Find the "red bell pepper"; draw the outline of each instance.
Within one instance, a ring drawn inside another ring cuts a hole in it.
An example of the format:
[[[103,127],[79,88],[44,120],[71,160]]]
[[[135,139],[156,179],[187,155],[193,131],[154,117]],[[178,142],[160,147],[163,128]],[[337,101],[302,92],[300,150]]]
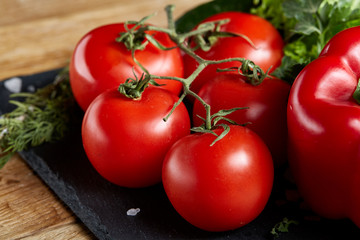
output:
[[[347,29],[336,34],[326,45],[318,58],[305,67],[295,80],[290,93],[287,112],[288,118],[289,146],[289,164],[300,193],[313,211],[324,217],[336,219],[349,218],[360,228],[360,101],[359,93],[360,89],[359,79],[360,75],[360,26]]]

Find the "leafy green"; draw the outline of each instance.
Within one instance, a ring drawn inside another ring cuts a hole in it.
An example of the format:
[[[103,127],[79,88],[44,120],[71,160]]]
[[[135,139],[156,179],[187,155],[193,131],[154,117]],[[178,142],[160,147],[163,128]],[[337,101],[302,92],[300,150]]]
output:
[[[279,233],[282,233],[289,232],[289,227],[291,224],[295,224],[295,225],[299,224],[299,222],[294,220],[289,220],[288,218],[284,217],[281,222],[277,223],[272,229],[270,233],[275,237],[279,237]]]
[[[278,10],[274,19],[267,15],[263,15],[279,27],[282,27],[281,31],[284,37],[286,44],[284,50],[284,57],[282,60],[282,65],[272,74],[287,81],[292,82],[303,67],[319,56],[326,43],[337,33],[347,28],[360,25],[360,0],[283,0],[281,6],[282,15]],[[267,0],[268,4],[272,2],[278,5],[280,0]],[[282,25],[279,19],[281,17],[285,21]],[[261,15],[261,10],[257,12]]]
[[[255,7],[253,7],[250,11],[250,13],[260,16],[270,21],[276,29],[277,28],[281,33],[284,29],[288,29],[291,27],[286,27],[283,25],[287,25],[292,24],[285,18],[284,13],[282,7],[283,0],[254,0],[254,3]]]
[[[14,153],[24,150],[30,147],[38,146],[46,142],[50,142],[60,140],[69,130],[72,113],[74,109],[75,103],[70,86],[67,68],[66,68],[58,74],[53,83],[39,89],[34,93],[22,93],[14,94],[10,97],[19,97],[24,99],[23,101],[11,100],[8,102],[16,106],[13,111],[3,114],[0,119],[0,169],[7,162]]]

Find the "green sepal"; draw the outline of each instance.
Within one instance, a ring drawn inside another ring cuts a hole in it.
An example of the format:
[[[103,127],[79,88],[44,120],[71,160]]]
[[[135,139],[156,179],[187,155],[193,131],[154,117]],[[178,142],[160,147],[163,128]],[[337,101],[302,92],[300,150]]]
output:
[[[123,95],[128,98],[134,99],[138,99],[140,98],[142,94],[149,85],[150,84],[156,86],[162,86],[165,84],[161,84],[157,83],[154,79],[153,80],[149,74],[142,73],[140,80],[137,76],[134,69],[133,68],[133,73],[135,78],[129,78],[123,83],[119,85],[118,90]]]
[[[202,124],[201,126],[197,127],[195,127],[191,128],[191,131],[199,133],[208,133],[212,134],[216,136],[218,136],[213,130],[209,130],[204,128]]]
[[[145,38],[146,34],[145,32],[147,29],[145,22],[153,16],[155,15],[153,14],[143,18],[139,21],[126,21],[124,25],[124,27],[126,31],[124,32],[119,33],[120,36],[115,39],[115,41],[120,43],[120,42],[124,44],[128,50],[144,50],[146,46],[148,43],[148,41],[144,41],[146,37]],[[135,24],[131,29],[127,27],[130,24]]]
[[[239,110],[248,109],[248,107],[236,107],[238,108],[227,109],[221,110],[214,114],[210,116],[211,124],[211,125],[210,129],[207,128],[205,123],[206,119],[198,115],[196,116],[198,117],[204,121],[204,122],[201,126],[195,127],[192,128],[191,131],[201,133],[208,133],[212,134],[216,136],[216,139],[209,145],[212,146],[217,142],[226,136],[230,130],[230,128],[228,124],[223,124],[225,123],[217,124],[222,120],[232,125],[239,125],[243,126],[247,124],[247,123],[243,124],[239,124],[232,120],[226,117],[224,117],[234,112]],[[221,127],[224,129],[219,136],[213,130],[218,128]]]
[[[145,38],[152,44],[156,47],[161,50],[168,51],[166,50],[171,50],[177,48],[177,46],[171,47],[166,47],[156,40],[152,35],[146,34],[145,33]]]
[[[215,126],[220,127],[222,127],[224,129],[221,133],[210,145],[211,146],[215,145],[214,144],[222,139],[229,133],[230,129],[229,125],[225,124],[219,124]]]

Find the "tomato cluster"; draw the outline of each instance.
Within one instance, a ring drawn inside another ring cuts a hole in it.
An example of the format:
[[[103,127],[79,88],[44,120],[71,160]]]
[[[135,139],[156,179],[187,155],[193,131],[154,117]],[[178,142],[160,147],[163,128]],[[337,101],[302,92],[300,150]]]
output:
[[[146,31],[150,36],[167,49],[160,49],[150,40],[142,50],[129,51],[123,43],[115,41],[119,34],[134,26],[122,23],[102,26],[86,34],[76,46],[70,66],[70,82],[75,98],[85,113],[82,126],[82,136],[84,149],[94,168],[105,178],[115,184],[125,187],[145,187],[162,182],[167,195],[176,210],[190,223],[202,229],[210,231],[224,231],[241,227],[256,218],[263,210],[269,198],[272,189],[274,174],[274,161],[277,166],[283,161],[287,131],[286,124],[286,103],[290,86],[281,80],[269,77],[258,85],[252,85],[238,73],[217,73],[216,68],[226,68],[239,67],[239,63],[231,62],[217,66],[213,65],[206,67],[189,88],[211,106],[212,113],[225,109],[240,107],[247,107],[228,116],[239,124],[248,123],[244,126],[231,124],[227,129],[231,130],[220,139],[216,138],[224,133],[226,121],[221,120],[205,132],[191,133],[191,127],[202,125],[197,115],[206,118],[203,105],[196,101],[191,101],[187,106],[178,99],[183,83],[173,80],[157,80],[162,86],[147,86],[137,97],[131,98],[124,96],[118,89],[120,83],[129,83],[129,77],[140,78],[144,68],[151,74],[173,78],[186,78],[198,68],[198,63],[188,55],[181,52],[166,33],[154,31]],[[203,22],[225,19],[230,20],[221,26],[221,31],[232,33],[235,37],[223,37],[211,42],[210,50],[197,49],[193,52],[204,59],[215,60],[235,57],[247,59],[257,62],[260,67],[273,69],[280,65],[282,54],[283,42],[279,33],[268,21],[254,15],[236,12],[225,12],[211,17]],[[129,86],[129,91],[138,91],[139,85]],[[188,45],[193,46],[192,38]],[[142,43],[148,41],[143,37]]]

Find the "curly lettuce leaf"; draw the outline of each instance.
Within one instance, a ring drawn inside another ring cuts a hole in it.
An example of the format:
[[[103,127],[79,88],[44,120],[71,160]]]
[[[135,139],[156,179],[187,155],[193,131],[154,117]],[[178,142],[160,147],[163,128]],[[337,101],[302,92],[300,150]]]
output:
[[[295,79],[300,70],[306,65],[319,56],[326,43],[337,33],[347,28],[360,25],[360,0],[284,0],[282,4],[282,8],[286,21],[291,21],[295,25],[284,25],[284,27],[291,27],[288,29],[284,29],[286,44],[284,50],[284,57],[281,65],[273,74],[278,77],[291,82]]]

